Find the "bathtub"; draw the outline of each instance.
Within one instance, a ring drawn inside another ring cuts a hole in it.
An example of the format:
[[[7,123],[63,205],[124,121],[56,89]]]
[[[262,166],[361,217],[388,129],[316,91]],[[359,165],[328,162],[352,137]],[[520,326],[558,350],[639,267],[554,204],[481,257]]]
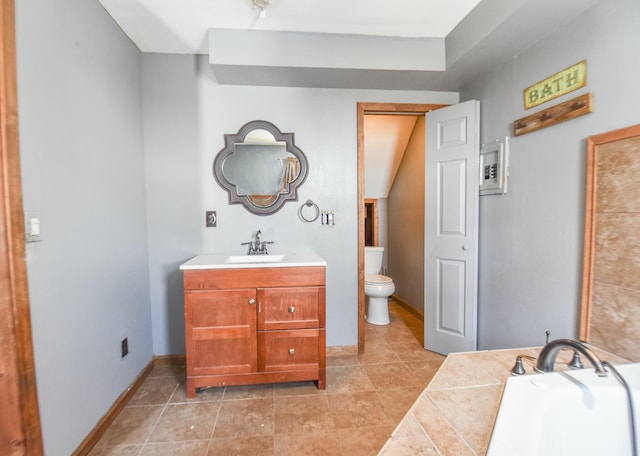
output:
[[[494,427],[487,455],[492,456],[562,455],[597,456],[605,455],[632,456],[632,444],[628,403],[625,389],[616,379],[612,372],[606,377],[598,377],[591,367],[575,371],[559,372],[510,377],[507,381]],[[640,446],[639,424],[640,420],[640,363],[615,366],[632,389],[636,414],[636,434]]]

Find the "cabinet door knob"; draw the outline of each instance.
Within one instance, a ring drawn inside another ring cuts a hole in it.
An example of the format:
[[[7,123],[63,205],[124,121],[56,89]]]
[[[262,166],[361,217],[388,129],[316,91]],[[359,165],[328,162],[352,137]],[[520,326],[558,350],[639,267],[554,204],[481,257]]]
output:
[[[294,313],[295,311],[295,307],[292,306],[288,308],[288,312],[290,313]]]
[[[251,305],[255,305],[256,301],[254,298],[250,298],[248,302]]]
[[[295,355],[295,350],[296,349],[293,348],[289,349],[289,355],[293,355],[291,356]]]

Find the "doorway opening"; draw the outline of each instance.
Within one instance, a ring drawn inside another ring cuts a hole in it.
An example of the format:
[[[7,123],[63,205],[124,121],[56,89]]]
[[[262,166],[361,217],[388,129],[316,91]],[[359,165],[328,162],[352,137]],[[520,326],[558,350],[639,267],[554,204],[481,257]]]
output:
[[[368,199],[365,201],[364,186],[365,175],[364,171],[365,155],[364,147],[365,141],[365,116],[378,114],[395,115],[423,115],[428,112],[446,106],[439,104],[417,104],[395,103],[357,103],[357,147],[358,179],[358,296],[358,353],[365,353],[365,304],[364,281],[364,245],[379,245],[379,238],[375,241],[369,241],[368,236],[373,239],[375,231],[371,226],[372,234],[368,234],[369,224],[373,225],[372,221],[379,217],[368,218]],[[367,244],[367,242],[377,242],[374,244]],[[374,208],[370,206],[372,214]]]

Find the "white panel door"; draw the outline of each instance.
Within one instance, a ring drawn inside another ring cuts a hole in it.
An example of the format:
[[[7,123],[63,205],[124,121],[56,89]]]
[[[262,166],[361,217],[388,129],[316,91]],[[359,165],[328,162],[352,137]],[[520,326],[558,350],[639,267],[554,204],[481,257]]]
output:
[[[477,350],[477,252],[479,176],[479,101],[473,100],[426,113],[425,259],[425,305],[424,314],[425,348],[443,354],[453,352]]]

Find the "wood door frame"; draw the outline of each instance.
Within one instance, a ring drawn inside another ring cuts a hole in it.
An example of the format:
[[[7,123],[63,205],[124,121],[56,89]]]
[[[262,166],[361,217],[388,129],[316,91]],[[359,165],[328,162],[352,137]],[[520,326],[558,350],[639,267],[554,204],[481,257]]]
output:
[[[357,150],[358,224],[358,353],[362,354],[365,350],[365,305],[364,282],[364,246],[365,240],[364,219],[365,215],[364,196],[364,121],[365,115],[378,114],[408,114],[423,115],[427,112],[447,106],[446,104],[422,104],[400,103],[381,103],[357,102]]]
[[[0,196],[1,205],[0,216],[0,288],[1,292],[0,307],[0,340],[4,349],[0,354],[0,401],[2,405],[0,412],[0,453],[10,455],[28,455],[39,456],[44,454],[38,403],[33,350],[25,252],[25,239],[19,147],[15,26],[15,0],[0,0],[0,38],[1,42],[0,61]]]
[[[592,305],[592,295],[594,268],[596,229],[595,217],[597,189],[597,177],[596,154],[599,146],[640,136],[640,124],[623,128],[587,137],[587,155],[585,197],[585,212],[582,283],[579,336],[581,340],[590,341],[590,325]]]

